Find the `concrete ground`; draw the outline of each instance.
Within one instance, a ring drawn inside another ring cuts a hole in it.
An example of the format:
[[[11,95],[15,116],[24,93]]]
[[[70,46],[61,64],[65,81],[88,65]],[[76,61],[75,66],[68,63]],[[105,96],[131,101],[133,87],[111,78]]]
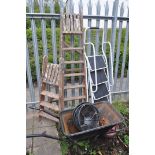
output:
[[[51,139],[47,138],[38,137],[36,138],[27,138],[26,141],[26,148],[27,152],[33,152],[33,155],[61,155],[61,150],[59,142],[56,140]],[[37,112],[32,110],[28,110],[30,111],[27,111],[26,126],[26,134],[29,135],[27,134],[38,133],[36,134],[46,132],[46,134],[59,137],[58,136],[58,134],[55,123],[52,121],[48,120],[44,118],[43,117],[41,121],[39,121],[39,119],[37,116]]]
[[[59,142],[58,141],[46,138],[33,138],[33,141],[32,138],[27,138],[26,142],[27,142],[26,148],[30,153],[32,150],[33,154],[34,155],[61,155],[61,151]],[[41,133],[46,132],[46,134],[52,135],[54,136],[58,136],[58,133],[56,129],[55,123],[51,121],[44,118],[40,121],[39,122],[39,118],[35,116],[34,119],[34,123],[33,120],[33,116],[38,112],[27,108],[26,130],[27,134],[37,133]],[[113,95],[113,101],[116,100],[128,100],[128,94],[117,94]],[[30,92],[28,88],[26,90],[26,96],[27,102],[31,101]],[[34,87],[35,91],[35,100],[38,101],[39,99],[38,87]],[[122,88],[124,90],[128,90],[128,84],[126,87],[126,80],[128,79],[123,79]],[[119,90],[120,86],[120,79],[118,79],[117,82],[116,89],[115,91]],[[33,151],[32,149],[33,147]]]

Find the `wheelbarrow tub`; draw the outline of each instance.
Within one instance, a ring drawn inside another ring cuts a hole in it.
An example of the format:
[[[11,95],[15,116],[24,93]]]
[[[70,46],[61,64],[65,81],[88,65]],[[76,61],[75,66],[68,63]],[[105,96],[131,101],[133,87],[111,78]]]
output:
[[[94,104],[99,111],[100,115],[100,117],[99,122],[100,122],[98,127],[87,130],[81,131],[78,130],[74,124],[73,119],[73,110],[75,109],[69,109],[61,111],[60,116],[60,123],[62,131],[67,137],[78,139],[90,137],[94,135],[97,135],[104,134],[110,129],[114,127],[114,126],[119,124],[124,120],[121,114],[117,112],[113,106],[109,103],[105,102],[101,101],[103,102],[98,102]],[[104,119],[104,121],[102,124],[102,120]]]

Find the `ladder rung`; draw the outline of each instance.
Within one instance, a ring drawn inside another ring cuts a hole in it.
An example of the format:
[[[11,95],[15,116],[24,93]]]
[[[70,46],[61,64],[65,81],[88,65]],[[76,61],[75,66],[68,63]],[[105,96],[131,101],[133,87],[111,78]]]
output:
[[[74,100],[85,99],[87,97],[85,96],[74,96],[76,97],[65,98],[64,101],[69,101]]]
[[[72,73],[70,74],[64,74],[64,78],[65,77],[78,76],[84,76],[86,74],[82,73]]]
[[[81,71],[84,69],[82,68],[72,68],[70,69],[65,69],[66,72],[70,72],[75,71],[73,72]]]
[[[54,83],[44,80],[43,79],[43,83],[50,85],[59,86],[58,83]]]
[[[60,120],[42,111],[40,111],[39,114],[39,116],[43,117],[58,123],[59,121]]]
[[[63,52],[64,51],[75,50],[73,51],[83,50],[83,47],[69,47],[65,48],[62,48]]]
[[[59,95],[52,92],[50,92],[43,90],[41,93],[41,95],[47,96],[51,98],[58,99],[59,99]]]
[[[42,101],[41,100],[40,105],[48,108],[56,112],[59,112],[60,111],[58,105],[55,105],[51,103],[49,103],[45,101]]]
[[[84,33],[82,31],[76,32],[78,31],[63,31],[63,34],[77,34],[82,35]]]
[[[78,88],[82,88],[86,86],[84,85],[75,85],[77,86],[73,85],[75,86],[64,86],[64,89],[71,89]]]
[[[80,64],[84,63],[84,61],[65,61],[64,64]]]

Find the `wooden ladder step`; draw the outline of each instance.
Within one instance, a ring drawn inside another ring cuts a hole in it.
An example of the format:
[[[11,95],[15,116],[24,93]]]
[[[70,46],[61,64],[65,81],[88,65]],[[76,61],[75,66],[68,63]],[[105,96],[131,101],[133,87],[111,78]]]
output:
[[[40,105],[48,108],[56,112],[59,112],[60,111],[58,105],[53,104],[45,101],[41,101],[40,104]]]
[[[65,72],[79,72],[83,70],[83,68],[73,68],[69,69],[65,69]]]
[[[64,64],[80,64],[84,63],[84,61],[64,61]]]
[[[64,74],[64,78],[65,77],[78,76],[84,76],[86,74],[82,73],[72,73],[70,74]]]
[[[64,101],[69,101],[76,100],[85,99],[87,97],[85,96],[74,96],[76,97],[64,98]]]
[[[52,92],[49,92],[45,90],[44,89],[41,93],[41,95],[48,96],[48,97],[53,98],[58,100],[59,99],[59,95]]]
[[[46,84],[55,86],[59,86],[58,83],[55,83],[47,81],[48,80],[43,80],[42,82]]]
[[[64,31],[61,33],[66,34],[76,34],[74,35],[78,34],[76,35],[82,35],[84,33],[81,31],[77,32],[79,31]]]
[[[72,85],[70,86],[64,86],[64,89],[68,89],[81,88],[85,87],[85,85]]]
[[[59,119],[48,114],[42,111],[40,111],[39,113],[39,117],[40,116],[53,121],[58,123],[59,121]]]
[[[76,51],[83,50],[83,47],[66,47],[61,49],[64,51],[70,51],[71,50]]]

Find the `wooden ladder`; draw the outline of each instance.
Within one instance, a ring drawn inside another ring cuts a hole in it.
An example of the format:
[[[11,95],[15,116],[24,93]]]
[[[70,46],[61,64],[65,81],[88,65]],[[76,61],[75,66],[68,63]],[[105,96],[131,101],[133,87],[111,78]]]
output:
[[[40,110],[39,115],[40,117],[44,117],[48,119],[52,120],[56,122],[58,122],[58,119],[42,111],[46,108],[48,109],[52,112],[58,114],[56,113],[60,112],[60,108],[58,103],[59,101],[59,93],[58,89],[59,85],[59,65],[57,64],[53,64],[48,62],[48,57],[46,56],[43,57],[42,74],[42,83],[40,95]],[[50,87],[54,88],[53,89],[53,92],[48,89],[46,89]],[[48,101],[44,99],[47,97],[48,99]]]
[[[83,38],[83,18],[81,14],[63,14],[62,16],[61,14],[60,26],[61,30],[60,35],[60,74],[59,93],[59,101],[61,110],[63,110],[66,106],[68,101],[71,101],[78,100],[80,104],[80,102],[86,101],[86,96],[87,98],[86,91],[86,75],[85,64]],[[67,37],[70,38],[74,36],[79,36],[80,40],[79,41],[79,47],[76,47],[71,44],[71,40],[68,41],[67,42]],[[74,95],[73,97],[71,93],[66,96],[64,95],[66,90],[68,92],[69,88],[70,89],[78,90],[81,89],[81,93],[77,94],[77,92],[75,92],[75,97]],[[71,77],[79,78],[81,82],[77,84],[69,82]],[[78,60],[72,60],[67,58],[68,54],[70,58],[72,54],[76,55],[77,59]],[[70,41],[70,43],[66,43],[69,42]]]

